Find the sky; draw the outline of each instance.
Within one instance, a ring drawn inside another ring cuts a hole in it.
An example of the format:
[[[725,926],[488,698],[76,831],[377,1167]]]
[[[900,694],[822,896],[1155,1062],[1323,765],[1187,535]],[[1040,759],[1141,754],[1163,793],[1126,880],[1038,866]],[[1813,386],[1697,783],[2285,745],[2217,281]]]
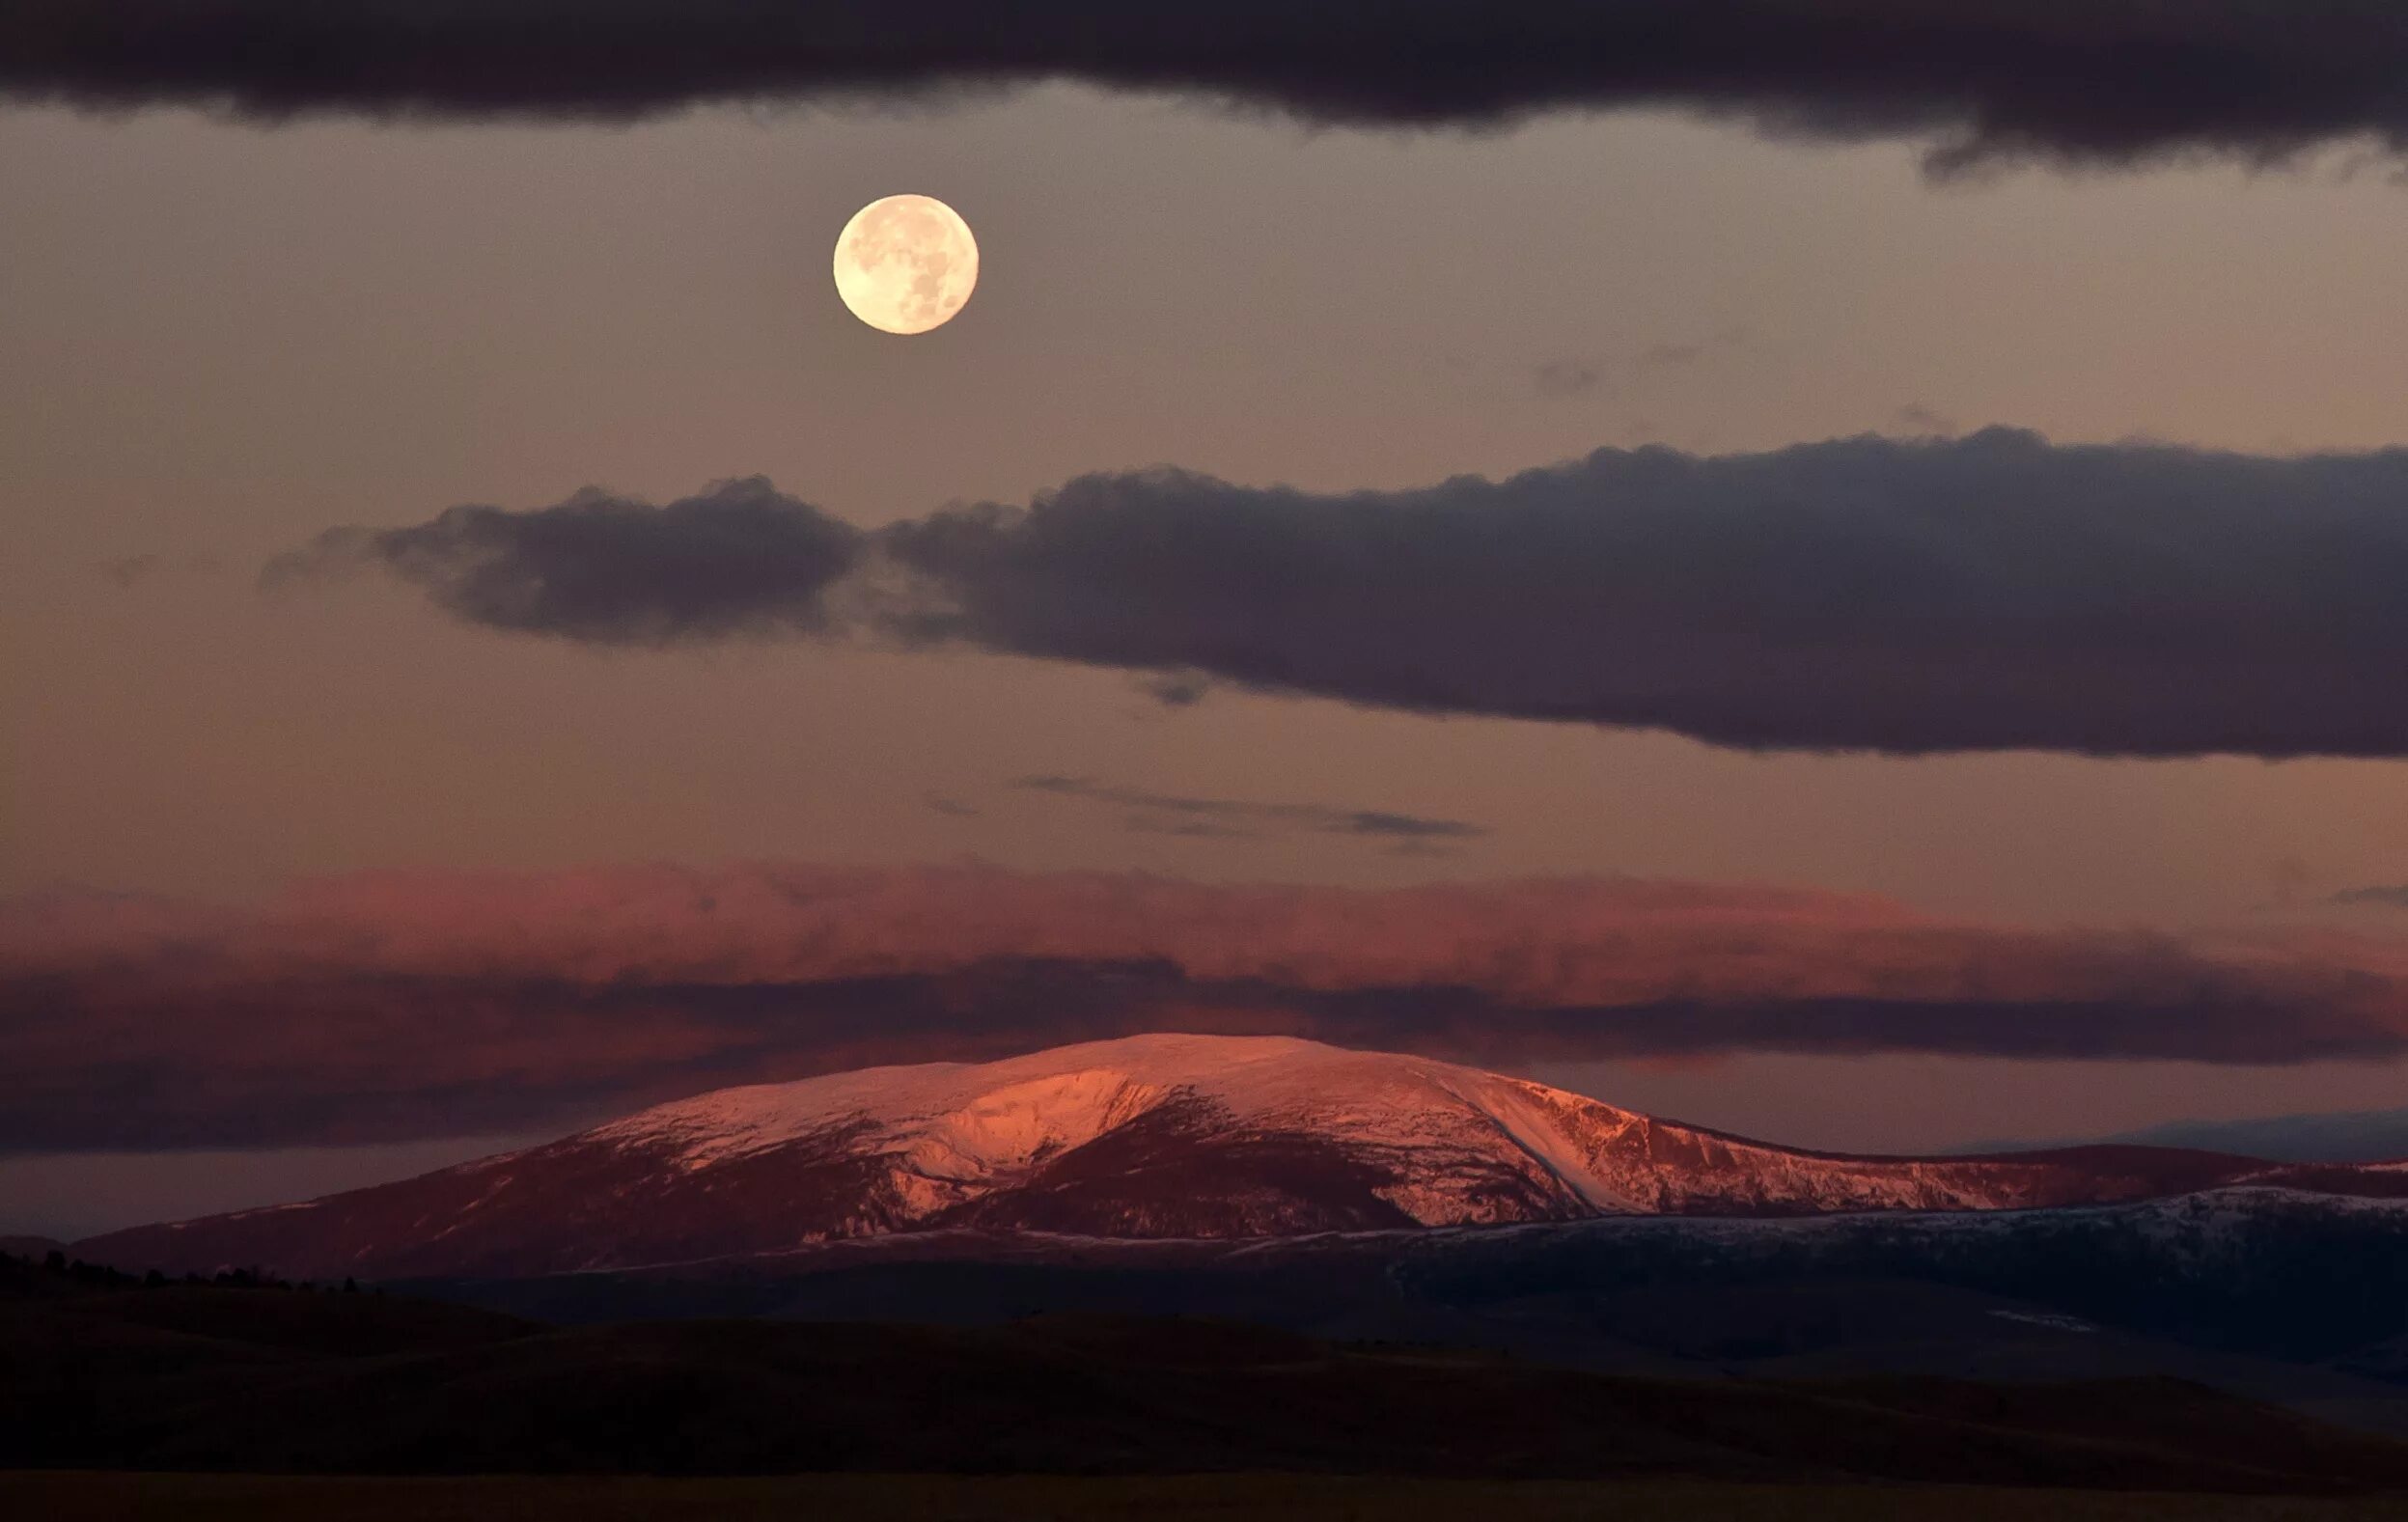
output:
[[[200,31],[149,60],[41,6],[0,25],[0,501],[12,549],[0,562],[0,1224],[69,1234],[404,1173],[703,1087],[872,1061],[978,1056],[1166,1023],[1289,1031],[1484,1061],[1636,1107],[1801,1145],[1895,1151],[2104,1135],[2170,1121],[2408,1106],[2407,456],[2396,453],[2408,347],[2395,14],[2334,0],[2262,38],[2251,9],[1729,2],[1763,45],[1559,36],[1541,5],[1403,16],[1496,66],[1455,74],[1444,47],[1358,56],[1272,7],[1169,8],[1151,30],[1069,2],[1035,8],[1016,50],[959,52],[941,6],[853,69],[778,52],[723,78],[555,38],[542,69],[434,23],[328,42],[330,64],[271,77]],[[855,208],[902,190],[944,198],[978,233],[981,285],[959,318],[908,340],[863,326],[834,297],[828,249]],[[2081,25],[2125,23],[2135,79],[2099,78]],[[618,0],[632,28],[694,26],[648,0]],[[1232,37],[1294,66],[1254,72]]]

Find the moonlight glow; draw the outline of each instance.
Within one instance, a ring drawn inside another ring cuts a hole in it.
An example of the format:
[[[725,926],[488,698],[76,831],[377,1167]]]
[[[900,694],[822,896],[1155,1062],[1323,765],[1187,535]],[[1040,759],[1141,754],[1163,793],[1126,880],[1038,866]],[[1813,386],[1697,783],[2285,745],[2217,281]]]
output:
[[[938,327],[958,313],[972,294],[980,269],[977,244],[966,222],[947,205],[930,197],[907,194],[886,197],[864,208],[847,222],[834,251],[834,276],[839,294],[848,309],[864,322],[892,334],[917,334]]]

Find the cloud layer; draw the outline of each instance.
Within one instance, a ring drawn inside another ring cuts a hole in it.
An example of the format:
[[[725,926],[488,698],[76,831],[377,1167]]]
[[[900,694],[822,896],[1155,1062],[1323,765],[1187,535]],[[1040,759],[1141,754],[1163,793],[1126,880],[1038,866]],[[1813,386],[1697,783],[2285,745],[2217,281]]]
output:
[[[2306,933],[2240,942],[2125,932],[2040,931],[1933,919],[1872,897],[1606,878],[1442,885],[1385,891],[1207,886],[1132,874],[1018,874],[979,868],[878,871],[760,864],[705,871],[635,866],[547,874],[383,873],[314,881],[254,911],[106,896],[53,896],[0,904],[0,1150],[273,1145],[558,1129],[675,1094],[876,1062],[982,1057],[1151,1029],[1281,1033],[1492,1063],[1750,1050],[2144,1058],[2261,1064],[2408,1053],[2408,952],[2398,942]]]
[[[423,586],[452,614],[501,628],[595,642],[673,644],[757,630],[844,634],[924,648],[956,646],[1136,671],[1185,701],[1208,681],[1413,711],[1660,729],[1732,748],[1917,753],[2030,749],[2115,756],[2408,756],[2408,452],[2270,458],[2153,445],[2062,446],[1996,429],[1959,440],[1861,438],[1725,457],[1619,449],[1500,481],[1462,477],[1423,490],[1329,495],[1238,485],[1173,470],[1080,478],[1024,507],[963,506],[861,536],[756,480],[656,510],[593,495],[532,513],[458,509],[416,529],[338,532],[281,570],[365,559]]]
[[[1204,97],[1323,122],[1417,125],[1494,124],[1547,111],[1662,107],[1745,121],[1767,132],[1842,139],[1899,137],[1931,143],[1940,169],[2005,157],[2107,164],[2199,151],[2263,160],[2341,137],[2408,144],[2408,19],[2392,0],[1031,0],[1005,10],[965,0],[880,6],[858,0],[21,0],[0,12],[0,93],[105,108],[168,101],[208,104],[264,119],[317,111],[413,118],[560,117],[621,120],[714,100],[802,102],[984,88],[1057,78]]]

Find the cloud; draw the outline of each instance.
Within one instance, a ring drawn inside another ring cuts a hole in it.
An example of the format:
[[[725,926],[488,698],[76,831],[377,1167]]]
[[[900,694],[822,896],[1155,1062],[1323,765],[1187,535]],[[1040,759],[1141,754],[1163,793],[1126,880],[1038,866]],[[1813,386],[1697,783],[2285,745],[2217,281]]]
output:
[[[1604,380],[1600,371],[1592,364],[1581,361],[1558,358],[1540,363],[1533,367],[1531,374],[1533,384],[1541,395],[1552,398],[1566,398],[1585,394],[1597,388]]]
[[[2327,901],[2339,906],[2372,906],[2408,908],[2408,886],[2364,887],[2336,894]]]
[[[1692,342],[1655,342],[1626,352],[1582,357],[1560,355],[1530,366],[1525,374],[1539,396],[1558,400],[1616,389],[1623,382],[1692,369],[1719,351],[1748,345],[1752,335],[1743,327],[1730,327]]]
[[[483,506],[455,507],[422,526],[380,530],[341,528],[270,564],[263,579],[278,587],[358,565],[376,566],[425,590],[439,606],[465,620],[500,629],[540,633],[597,644],[661,646],[751,634],[821,632],[829,623],[823,596],[855,567],[860,533],[754,478],[718,483],[697,495],[655,508],[589,488],[557,505],[526,512]]]
[[[457,508],[418,528],[339,531],[269,570],[279,583],[364,562],[417,583],[453,615],[499,628],[605,644],[670,644],[746,634],[829,635],[928,650],[955,646],[1132,671],[1175,702],[1214,683],[1399,710],[1660,730],[1736,749],[1928,753],[2036,750],[2113,756],[2400,757],[2408,753],[2398,677],[2408,656],[2408,451],[2280,458],[2144,444],[2064,446],[1996,428],[1962,438],[1860,438],[1722,457],[1617,448],[1498,481],[1464,476],[1422,490],[1332,494],[1243,486],[1175,469],[1082,477],[1021,507],[964,505],[862,535],[754,479],[658,509],[589,492],[537,512]]]
[[[1264,835],[1292,833],[1367,838],[1425,844],[1480,839],[1491,833],[1486,827],[1463,821],[1375,810],[1348,809],[1316,804],[1255,802],[1168,794],[1106,785],[1086,777],[1030,776],[1010,783],[1013,789],[1136,811],[1128,826],[1141,832],[1208,838],[1254,839]]]
[[[1177,672],[1144,677],[1139,679],[1139,689],[1166,708],[1186,708],[1198,706],[1210,694],[1210,680],[1197,673]]]
[[[402,119],[570,118],[622,121],[710,101],[804,102],[936,95],[1066,77],[1119,89],[1176,93],[1330,124],[1486,125],[1548,112],[1660,108],[1743,122],[1775,136],[1921,141],[1940,171],[2007,158],[2108,165],[2192,152],[2272,160],[2322,142],[2365,138],[2394,152],[2408,139],[2408,21],[2386,0],[1625,0],[1571,7],[1555,0],[1290,3],[1287,0],[1027,0],[998,25],[991,6],[950,0],[898,7],[844,0],[695,5],[686,0],[482,0],[473,6],[430,0],[27,0],[0,11],[0,94],[103,109],[181,101],[263,119],[330,112]]]
[[[1332,495],[1245,487],[1174,470],[1081,478],[1023,508],[954,509],[885,532],[880,552],[917,576],[923,600],[885,622],[900,637],[1099,665],[1205,673],[1227,683],[1392,708],[1660,729],[1736,748],[1937,752],[2035,748],[2104,755],[2408,755],[2408,711],[2397,701],[2408,622],[2408,452],[2275,459],[2148,445],[2062,446],[1997,429],[1958,440],[1859,439],[1719,458],[1619,449],[1501,481],[1462,478],[1418,491]]]
[[[1639,351],[1633,361],[1634,368],[1644,371],[1688,368],[1704,358],[1709,346],[1702,343],[1656,343]],[[1723,342],[1737,342],[1740,336],[1736,332],[1723,336]]]
[[[155,1148],[351,1142],[559,1129],[678,1093],[879,1062],[983,1057],[1160,1028],[1291,1034],[1510,1066],[1540,1061],[1756,1050],[2174,1059],[2256,1065],[2408,1053],[2408,947],[2395,940],[2294,931],[2239,939],[2117,931],[2040,930],[1930,918],[1878,898],[1748,886],[1599,879],[1437,884],[1395,890],[1204,885],[1139,874],[1023,874],[978,867],[875,870],[764,863],[706,869],[631,866],[549,873],[379,872],[307,882],[245,910],[133,896],[54,895],[0,902],[0,1149]]]
[[[1249,841],[1261,839],[1260,832],[1199,818],[1139,815],[1125,820],[1125,828],[1132,833],[1185,839]]]
[[[160,567],[160,556],[149,553],[140,553],[103,561],[95,567],[97,573],[121,590],[127,590],[155,573]]]

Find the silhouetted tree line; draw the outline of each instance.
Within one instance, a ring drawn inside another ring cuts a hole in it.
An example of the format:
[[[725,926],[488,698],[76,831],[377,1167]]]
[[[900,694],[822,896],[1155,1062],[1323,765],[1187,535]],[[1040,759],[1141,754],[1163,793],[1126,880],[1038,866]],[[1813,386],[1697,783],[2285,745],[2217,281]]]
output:
[[[243,1289],[265,1289],[297,1292],[335,1292],[336,1287],[308,1280],[295,1282],[274,1276],[259,1266],[222,1269],[208,1277],[193,1271],[175,1279],[154,1268],[139,1276],[113,1267],[69,1259],[64,1251],[52,1249],[42,1259],[0,1253],[0,1265],[70,1282],[81,1287],[99,1289],[161,1288],[173,1286],[200,1286]],[[340,1287],[341,1292],[361,1293],[357,1280],[346,1276]]]

